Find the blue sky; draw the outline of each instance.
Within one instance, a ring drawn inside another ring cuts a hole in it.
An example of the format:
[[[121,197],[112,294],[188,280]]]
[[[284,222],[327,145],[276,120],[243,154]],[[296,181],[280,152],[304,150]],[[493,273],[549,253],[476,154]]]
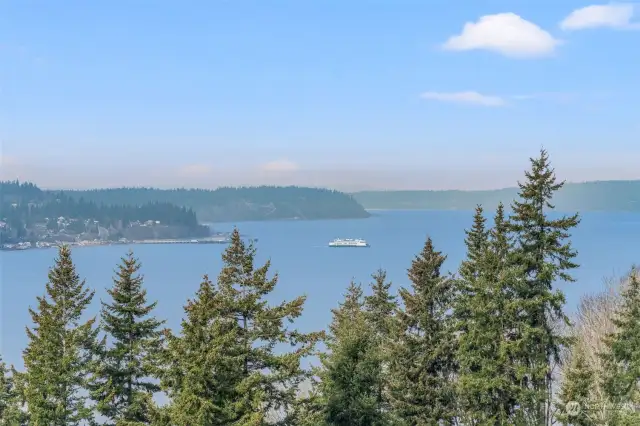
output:
[[[506,186],[516,178],[542,144],[549,150],[561,176],[571,179],[640,178],[640,77],[640,6],[579,1],[523,0],[387,0],[161,1],[41,1],[15,0],[5,2],[0,20],[0,80],[3,177],[29,178],[46,187],[105,185],[211,186],[241,183],[295,183],[361,187],[466,188]]]

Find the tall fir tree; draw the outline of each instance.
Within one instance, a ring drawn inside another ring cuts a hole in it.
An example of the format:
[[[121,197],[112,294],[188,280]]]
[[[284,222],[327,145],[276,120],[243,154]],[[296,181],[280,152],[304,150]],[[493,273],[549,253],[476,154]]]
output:
[[[302,368],[301,361],[314,353],[316,343],[321,339],[322,333],[303,333],[286,327],[285,322],[291,323],[302,314],[305,296],[270,307],[266,299],[275,288],[278,277],[268,278],[270,261],[258,268],[254,268],[255,248],[252,243],[247,246],[235,228],[230,243],[222,256],[224,265],[215,287],[209,283],[203,285],[196,301],[187,309],[196,313],[183,324],[183,336],[174,339],[170,349],[173,368],[169,367],[171,381],[165,381],[172,387],[171,392],[178,395],[173,412],[178,418],[176,424],[224,425],[245,426],[266,424],[275,411],[283,416],[279,421],[286,422],[295,412],[299,387],[304,380],[310,378],[310,372]],[[192,371],[197,371],[202,378],[188,384],[183,378]],[[297,348],[292,351],[276,352],[277,344],[288,344]],[[208,347],[202,347],[203,338],[209,338]],[[191,411],[198,416],[189,418]],[[184,359],[176,358],[182,354]]]
[[[494,220],[494,228],[487,230],[481,206],[477,208],[474,217],[474,224],[471,230],[467,231],[467,257],[462,263],[460,270],[461,291],[457,294],[455,306],[456,318],[459,324],[457,328],[460,332],[457,358],[459,365],[457,389],[459,419],[465,424],[476,425],[506,424],[510,415],[508,361],[503,345],[506,332],[505,293],[503,289],[506,280],[513,277],[507,273],[504,261],[500,261],[502,248],[500,246],[506,237],[505,232],[503,207],[499,205]]]
[[[501,201],[497,207],[494,217],[493,227],[489,230],[490,248],[494,256],[495,264],[491,265],[493,269],[494,273],[503,269],[508,266],[509,256],[512,246],[512,241],[509,234],[509,226],[505,216],[504,207],[503,203]]]
[[[380,374],[378,378],[377,391],[377,406],[380,411],[388,414],[391,410],[389,399],[389,385],[390,379],[389,375],[390,355],[390,343],[394,337],[394,316],[398,306],[397,297],[389,292],[393,283],[387,280],[387,274],[385,270],[380,269],[372,275],[371,294],[364,297],[364,309],[367,321],[374,334],[375,342],[375,353],[377,354],[380,365]]]
[[[459,273],[463,280],[470,282],[480,274],[481,265],[488,245],[489,232],[486,228],[486,219],[484,216],[484,210],[481,205],[477,205],[473,217],[473,224],[471,228],[465,231],[466,258],[461,265]]]
[[[86,389],[97,342],[98,327],[94,327],[96,318],[82,322],[83,313],[92,301],[94,292],[87,288],[76,272],[71,256],[71,249],[65,245],[59,248],[58,258],[49,273],[45,296],[38,298],[38,309],[29,309],[34,325],[27,329],[28,345],[24,353],[24,361],[26,372],[25,398],[30,417],[30,424],[34,426],[71,426],[83,424],[93,418],[92,409],[87,405]]]
[[[108,419],[110,424],[118,425],[123,424],[130,426],[149,424],[153,415],[152,395],[160,389],[156,381],[159,373],[158,366],[163,346],[161,325],[165,322],[156,319],[152,314],[157,302],[147,303],[147,291],[143,286],[143,277],[139,274],[140,264],[131,251],[122,259],[113,281],[113,286],[106,291],[112,299],[110,303],[102,302],[101,323],[106,338],[101,347],[99,360],[94,369],[94,379],[90,387],[92,397],[96,402],[97,411]]]
[[[471,315],[472,315],[471,309],[478,291],[477,287],[481,281],[479,277],[482,264],[488,244],[489,231],[486,228],[486,220],[484,216],[484,211],[482,205],[477,205],[474,214],[472,227],[465,230],[465,234],[466,258],[462,262],[459,268],[459,276],[456,280],[456,287],[454,303],[454,316],[456,324],[456,330],[461,335],[468,332],[468,328],[472,323]]]
[[[454,280],[450,277],[442,275],[440,270],[446,258],[441,252],[435,250],[432,240],[428,238],[421,253],[413,261],[408,273],[412,286],[411,290],[403,288],[399,291],[403,306],[397,313],[396,331],[397,336],[392,345],[390,372],[392,379],[390,397],[395,414],[403,421],[412,425],[424,425],[453,424],[456,416],[455,386],[453,380],[456,370],[455,356],[456,352],[455,330],[451,315],[453,293],[455,289]]]
[[[319,388],[324,406],[322,424],[334,426],[380,426],[389,424],[386,411],[382,410],[379,395],[382,367],[380,349],[375,331],[367,320],[364,310],[363,292],[361,286],[351,282],[344,299],[338,309],[333,310],[333,320],[329,328],[330,332],[326,342],[328,351],[320,355],[322,367],[319,372],[320,381]]]
[[[397,309],[398,305],[396,296],[392,295],[390,291],[392,284],[387,278],[387,274],[385,270],[379,269],[372,275],[371,294],[364,297],[364,307],[368,320],[372,325],[377,334],[383,339],[389,337],[392,332],[393,322],[393,316]]]
[[[591,392],[596,380],[595,373],[588,364],[583,347],[583,343],[578,340],[572,346],[570,363],[562,381],[558,397],[556,420],[563,425],[580,426],[593,426],[597,425],[593,411],[593,400],[591,397]],[[571,406],[577,404],[577,410]]]
[[[239,352],[233,335],[229,336],[229,330],[235,327],[234,321],[222,321],[223,309],[215,286],[205,274],[194,299],[188,301],[184,309],[186,316],[183,320],[180,335],[176,337],[167,331],[168,346],[164,356],[162,379],[162,388],[166,390],[171,402],[165,413],[165,423],[174,426],[185,426],[196,425],[208,426],[232,424],[233,415],[232,404],[238,396],[234,389],[239,361],[233,359],[233,354]]]
[[[556,280],[574,281],[569,271],[578,266],[573,262],[577,254],[568,240],[571,230],[579,224],[579,214],[551,219],[548,214],[555,208],[551,202],[554,194],[563,187],[564,182],[558,182],[546,151],[542,149],[538,158],[531,158],[531,169],[525,173],[526,181],[519,184],[519,200],[514,201],[512,207],[513,212],[508,221],[508,227],[514,239],[515,246],[510,255],[512,263],[523,268],[526,276],[513,290],[517,307],[519,324],[514,326],[517,331],[517,346],[520,350],[516,357],[519,362],[521,394],[519,416],[535,424],[549,425],[552,420],[553,365],[560,362],[560,348],[567,343],[558,330],[558,323],[570,324],[563,310],[565,299],[563,292],[552,288]]]
[[[640,425],[640,269],[633,267],[628,277],[628,281],[622,293],[622,305],[613,321],[616,331],[605,338],[607,350],[602,356],[604,363],[604,376],[603,385],[615,412],[614,423],[621,425]]]
[[[20,394],[15,380],[17,375],[14,369],[9,370],[0,355],[0,426],[21,426],[27,424],[27,418],[26,414],[22,409],[22,403]]]

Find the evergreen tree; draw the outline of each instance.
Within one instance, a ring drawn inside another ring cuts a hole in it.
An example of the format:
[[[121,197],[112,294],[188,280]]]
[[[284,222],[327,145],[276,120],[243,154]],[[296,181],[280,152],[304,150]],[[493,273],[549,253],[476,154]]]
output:
[[[14,371],[10,374],[6,365],[0,355],[0,426],[19,426],[26,425],[26,414],[21,408],[21,399],[15,381],[16,372]]]
[[[367,322],[372,330],[375,341],[375,348],[371,348],[378,356],[380,364],[380,374],[378,378],[377,393],[377,406],[380,411],[386,413],[390,412],[390,407],[388,395],[389,387],[389,373],[390,355],[389,351],[390,343],[393,337],[394,315],[398,307],[397,299],[395,295],[390,294],[391,282],[387,280],[386,271],[380,269],[372,275],[373,281],[371,285],[372,294],[364,298],[364,309]]]
[[[29,342],[24,354],[26,373],[25,397],[30,417],[30,424],[34,426],[68,426],[79,425],[92,419],[92,411],[86,403],[85,391],[97,340],[98,328],[94,326],[95,318],[82,322],[82,315],[93,298],[94,292],[85,287],[85,282],[80,280],[72,261],[70,248],[66,245],[60,247],[58,257],[49,273],[45,296],[38,298],[38,308],[29,310],[35,326],[26,329]]]
[[[333,310],[333,320],[329,328],[330,333],[327,339],[328,352],[320,355],[322,368],[319,373],[320,381],[319,387],[325,403],[324,423],[328,425],[347,426],[384,425],[383,414],[378,406],[378,384],[381,373],[381,366],[374,332],[368,323],[364,311],[363,293],[361,286],[351,282],[344,299],[338,309]]]
[[[446,258],[441,252],[435,250],[431,239],[428,238],[420,255],[415,258],[408,272],[412,285],[412,290],[401,288],[400,295],[404,309],[399,310],[397,316],[397,341],[393,342],[390,370],[391,384],[391,400],[395,412],[402,421],[412,425],[432,425],[453,423],[455,416],[455,396],[453,379],[456,369],[455,357],[456,343],[451,314],[453,292],[455,288],[453,278],[442,276],[440,270]]]
[[[371,295],[364,297],[364,307],[368,320],[371,324],[378,335],[382,338],[386,338],[391,334],[393,324],[392,317],[397,308],[397,300],[396,296],[391,294],[390,290],[392,283],[388,281],[386,271],[380,269],[372,275],[373,282],[371,284]]]
[[[232,321],[222,322],[222,308],[215,286],[205,274],[194,299],[188,301],[184,308],[186,316],[182,323],[180,336],[174,336],[167,332],[168,346],[164,363],[166,367],[162,375],[162,385],[171,399],[171,404],[166,411],[165,424],[176,426],[202,425],[209,426],[231,424],[233,413],[231,405],[238,396],[233,389],[237,374],[238,361],[234,361],[232,355],[237,346],[236,342],[228,337],[228,331],[236,326]]]
[[[622,293],[622,306],[613,321],[616,328],[615,332],[608,336],[605,341],[608,350],[603,355],[604,367],[604,388],[615,409],[617,424],[626,425],[635,425],[640,424],[640,270],[634,267],[629,275],[628,282]]]
[[[270,261],[258,268],[254,267],[255,249],[253,244],[246,246],[236,228],[231,237],[231,242],[223,254],[224,266],[218,278],[217,286],[204,283],[196,301],[186,308],[194,312],[183,325],[183,337],[174,338],[170,349],[173,366],[169,368],[169,380],[165,380],[179,398],[174,398],[174,423],[208,425],[221,424],[238,426],[263,425],[274,412],[282,413],[282,422],[288,421],[287,417],[295,412],[298,388],[303,381],[310,377],[310,373],[301,367],[301,359],[314,353],[315,344],[322,337],[322,333],[305,334],[285,327],[285,321],[292,322],[302,314],[305,296],[273,306],[267,304],[266,298],[274,289],[277,283],[277,275],[268,279]],[[276,353],[276,345],[285,343],[297,347],[293,352]],[[200,379],[194,377],[193,382],[185,380],[195,371]],[[207,338],[209,343],[203,348],[203,341]]]
[[[131,251],[121,261],[113,281],[113,286],[106,291],[112,299],[111,303],[102,302],[102,328],[110,345],[105,342],[100,351],[100,359],[94,371],[95,378],[91,387],[93,399],[97,402],[97,411],[109,419],[111,423],[120,425],[124,421],[128,426],[148,424],[151,418],[152,404],[151,396],[160,389],[151,379],[159,377],[157,368],[163,343],[161,327],[164,323],[151,315],[157,303],[147,303],[146,291],[143,287],[143,277],[138,274],[140,264]]]
[[[512,207],[513,213],[507,224],[516,244],[510,255],[513,264],[523,268],[526,277],[512,289],[515,296],[514,303],[519,304],[514,310],[518,313],[518,324],[514,326],[519,354],[514,354],[520,373],[520,385],[522,389],[519,416],[533,423],[545,425],[551,423],[552,365],[560,362],[559,351],[566,342],[556,329],[558,322],[570,323],[563,310],[565,299],[564,294],[559,290],[554,291],[552,285],[557,280],[574,281],[569,271],[578,266],[572,261],[577,254],[567,240],[570,236],[570,230],[579,224],[578,214],[550,219],[546,212],[555,208],[551,203],[553,196],[565,183],[557,181],[546,150],[542,149],[539,157],[531,160],[531,169],[525,173],[527,182],[519,184],[520,201],[514,201]]]
[[[466,258],[462,263],[460,270],[460,275],[465,282],[472,282],[474,278],[479,275],[484,255],[488,245],[489,232],[486,228],[486,220],[482,206],[478,205],[475,210],[471,229],[465,230],[466,238],[465,237],[466,253]]]
[[[454,302],[455,308],[454,312],[456,323],[456,328],[460,334],[466,333],[472,321],[470,317],[473,313],[470,311],[475,300],[474,298],[478,291],[478,286],[480,283],[479,275],[481,270],[488,244],[489,231],[486,230],[486,222],[483,209],[481,205],[477,205],[475,211],[473,218],[473,225],[470,229],[465,230],[466,259],[461,263],[459,270],[459,277],[456,281],[456,293]]]
[[[468,258],[461,265],[461,279],[467,291],[458,295],[455,308],[461,331],[457,355],[459,364],[458,381],[458,393],[459,415],[465,424],[480,425],[506,424],[517,400],[514,390],[509,358],[509,346],[505,340],[508,335],[510,320],[508,313],[508,294],[505,290],[517,279],[517,269],[507,268],[506,257],[508,246],[503,207],[499,205],[494,220],[494,228],[485,231],[481,208],[476,210],[474,226],[467,239]],[[464,312],[464,316],[459,316],[458,311]]]
[[[591,395],[592,388],[595,384],[595,377],[594,372],[589,366],[580,342],[576,342],[572,348],[571,364],[563,379],[559,394],[556,419],[563,425],[582,426],[593,426],[597,424],[592,413],[593,407]],[[571,405],[577,403],[578,411],[573,413]]]
[[[501,201],[498,205],[494,218],[494,223],[492,228],[489,232],[490,248],[494,256],[495,264],[491,265],[492,269],[494,273],[503,269],[507,266],[510,252],[512,248],[512,242],[509,233],[509,226],[507,221],[505,218],[504,206]]]

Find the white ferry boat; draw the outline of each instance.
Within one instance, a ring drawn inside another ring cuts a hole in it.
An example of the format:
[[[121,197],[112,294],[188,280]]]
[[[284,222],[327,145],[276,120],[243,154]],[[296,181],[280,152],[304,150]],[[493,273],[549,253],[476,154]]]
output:
[[[329,247],[370,247],[366,240],[360,239],[335,239],[329,243]]]

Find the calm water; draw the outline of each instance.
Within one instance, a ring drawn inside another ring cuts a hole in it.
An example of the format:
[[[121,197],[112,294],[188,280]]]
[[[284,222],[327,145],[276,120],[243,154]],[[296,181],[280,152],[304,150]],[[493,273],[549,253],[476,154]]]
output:
[[[279,274],[280,282],[271,300],[279,301],[303,294],[309,296],[305,312],[297,324],[304,330],[324,328],[331,318],[330,309],[337,304],[350,280],[368,281],[371,273],[380,267],[385,268],[396,286],[407,284],[406,271],[414,255],[420,251],[428,233],[433,238],[437,248],[449,255],[445,268],[454,270],[464,255],[464,228],[471,224],[472,212],[426,211],[397,212],[377,212],[375,217],[363,220],[240,223],[239,228],[242,233],[258,238],[258,262],[272,259],[272,271]],[[583,215],[583,221],[574,234],[574,245],[579,251],[578,262],[582,265],[575,275],[578,281],[562,287],[567,295],[569,309],[573,309],[582,294],[598,290],[602,285],[603,278],[625,273],[633,262],[640,262],[640,214],[589,213]],[[211,245],[141,245],[132,247],[141,261],[150,298],[159,301],[157,314],[167,319],[169,327],[178,328],[183,312],[182,307],[197,289],[203,274],[207,273],[214,279],[221,267],[220,255],[225,246]],[[21,352],[26,343],[24,328],[31,321],[27,310],[43,292],[48,269],[53,263],[56,250],[35,250],[22,252],[5,252],[1,253],[1,339],[2,353],[6,362],[22,366]],[[73,256],[79,273],[97,292],[92,312],[98,312],[99,298],[105,295],[104,288],[110,285],[113,269],[129,248],[125,246],[74,248]],[[336,238],[366,238],[373,247],[367,249],[331,249],[326,246],[329,240]],[[232,230],[233,224],[218,224],[216,230]]]

